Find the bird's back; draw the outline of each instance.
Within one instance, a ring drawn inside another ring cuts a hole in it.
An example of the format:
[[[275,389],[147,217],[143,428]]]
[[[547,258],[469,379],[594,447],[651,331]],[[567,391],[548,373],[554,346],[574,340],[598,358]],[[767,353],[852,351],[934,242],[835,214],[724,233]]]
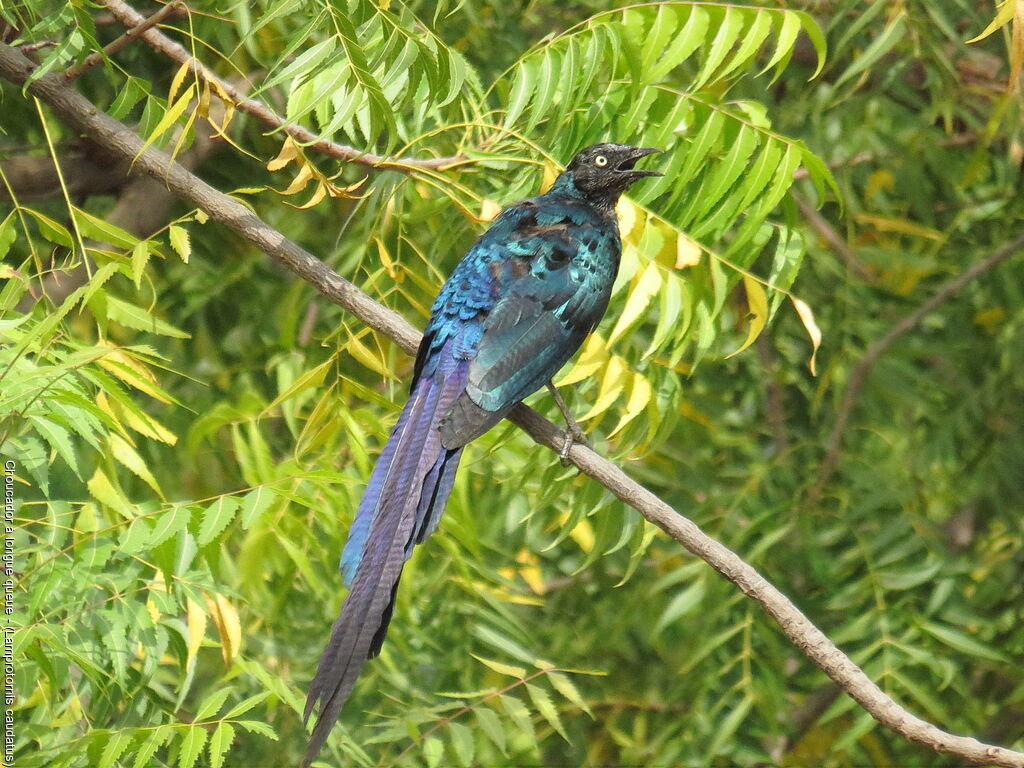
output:
[[[515,404],[545,384],[567,361],[604,314],[619,265],[620,244],[615,216],[571,197],[551,193],[521,202],[505,210],[471,248],[439,292],[417,361],[416,375],[438,364],[438,355],[450,339],[458,340],[447,348],[471,364],[465,390],[442,421],[442,442],[446,448],[458,448],[487,431]]]

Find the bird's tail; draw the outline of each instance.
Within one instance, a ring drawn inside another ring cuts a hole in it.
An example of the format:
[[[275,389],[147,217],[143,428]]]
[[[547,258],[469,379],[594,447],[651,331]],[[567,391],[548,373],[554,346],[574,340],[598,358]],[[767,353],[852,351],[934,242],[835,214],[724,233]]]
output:
[[[379,654],[393,610],[395,594],[404,563],[415,545],[423,540],[436,528],[452,487],[462,448],[447,450],[441,444],[438,424],[465,386],[467,375],[466,363],[442,366],[418,379],[374,469],[349,534],[341,562],[342,575],[350,589],[310,687],[303,719],[307,720],[318,701],[319,712],[305,758],[306,766],[316,756],[326,739],[366,660]]]

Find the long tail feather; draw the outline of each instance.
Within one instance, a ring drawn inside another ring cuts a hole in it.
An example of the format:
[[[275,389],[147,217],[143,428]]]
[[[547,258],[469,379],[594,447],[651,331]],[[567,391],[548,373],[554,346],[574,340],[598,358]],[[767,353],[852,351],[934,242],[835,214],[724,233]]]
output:
[[[350,588],[309,690],[303,720],[307,720],[319,701],[319,711],[304,762],[307,766],[319,752],[354,685],[366,660],[378,654],[386,634],[402,569],[413,548],[436,527],[452,487],[461,449],[447,450],[441,444],[438,424],[464,387],[468,373],[464,363],[420,377],[374,469],[365,494],[361,502],[342,557],[342,572]]]

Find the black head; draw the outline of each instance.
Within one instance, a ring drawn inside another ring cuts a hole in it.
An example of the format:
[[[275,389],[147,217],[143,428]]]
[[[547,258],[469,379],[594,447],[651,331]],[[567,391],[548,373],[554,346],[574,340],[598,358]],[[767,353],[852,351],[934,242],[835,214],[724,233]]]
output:
[[[614,143],[602,143],[585,148],[576,154],[556,183],[564,187],[570,187],[580,196],[598,206],[613,207],[622,193],[631,185],[642,178],[663,175],[656,171],[634,168],[637,161],[650,154],[662,151],[654,148],[640,148]]]

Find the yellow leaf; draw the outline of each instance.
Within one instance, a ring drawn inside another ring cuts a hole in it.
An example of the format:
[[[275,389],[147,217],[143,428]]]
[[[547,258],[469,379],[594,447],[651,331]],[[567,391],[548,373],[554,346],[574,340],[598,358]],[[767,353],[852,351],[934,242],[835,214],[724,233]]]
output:
[[[864,194],[865,200],[870,202],[882,189],[890,191],[894,189],[895,185],[895,177],[888,169],[878,169],[871,174],[866,184]]]
[[[239,653],[241,642],[241,628],[239,618],[236,610],[225,596],[217,594],[214,599],[204,595],[209,613],[217,629],[221,641],[222,653],[226,666],[230,666]]]
[[[621,197],[617,206],[616,210],[619,222],[620,238],[623,242],[629,241],[632,234],[637,227],[638,222],[642,225],[644,217],[644,211],[626,197]]]
[[[151,144],[161,136],[174,124],[187,108],[193,97],[196,89],[195,84],[191,84],[181,97],[177,101],[170,105],[167,111],[154,129],[146,139],[143,149],[147,148]]]
[[[395,373],[390,370],[387,365],[380,355],[374,354],[359,338],[354,336],[346,343],[344,348],[358,361],[366,367],[381,376],[391,378],[396,378]]]
[[[539,560],[530,550],[524,549],[519,552],[516,558],[517,562],[520,563],[519,574],[535,594],[541,595],[546,591],[546,587],[543,578],[541,570],[538,564]]]
[[[822,334],[814,318],[813,312],[809,306],[802,300],[794,296],[789,296],[812,342],[812,354],[809,363],[809,368],[812,375],[816,376],[816,355],[822,340]]]
[[[653,392],[650,382],[641,373],[632,373],[632,386],[628,400],[619,422],[614,429],[607,437],[613,437],[633,420],[640,415],[650,402]]]
[[[727,359],[747,349],[756,339],[764,329],[768,316],[768,306],[766,294],[760,283],[744,273],[743,281],[747,297],[749,312],[749,326],[747,338],[738,349],[726,356]]]
[[[608,344],[612,344],[636,324],[647,309],[653,297],[661,288],[663,280],[660,269],[656,263],[651,262],[646,267],[630,292],[622,313],[609,337]]]
[[[156,377],[148,368],[120,349],[114,347],[100,339],[96,345],[110,351],[96,361],[99,365],[134,388],[139,390],[164,403],[169,404],[173,402],[165,393],[156,386]]]
[[[322,384],[334,361],[333,357],[323,363],[305,372],[283,392],[276,397],[264,410],[264,414],[268,413],[282,403],[308,389],[318,387]]]
[[[282,169],[290,162],[299,156],[298,147],[290,137],[287,137],[277,157],[267,163],[267,169],[270,171],[276,171]]]
[[[676,257],[674,265],[675,269],[682,269],[690,266],[694,266],[700,263],[702,252],[700,246],[694,241],[680,232],[677,236],[677,240]]]
[[[191,668],[204,638],[207,624],[207,615],[200,604],[188,596],[187,601],[187,668]]]
[[[305,203],[295,207],[301,210],[311,208],[321,201],[326,195],[327,191],[327,187],[323,182],[319,182],[313,196]]]
[[[857,214],[855,218],[860,223],[871,225],[879,231],[894,232],[940,241],[946,237],[937,230],[905,220],[872,214]]]
[[[281,193],[286,196],[292,195],[302,191],[313,177],[313,170],[312,165],[307,163],[303,165],[299,172],[286,190]]]
[[[977,312],[974,318],[974,322],[987,330],[991,330],[996,326],[1002,323],[1006,318],[1006,313],[1004,309],[1000,307],[992,307]]]
[[[482,222],[488,222],[494,220],[501,211],[501,207],[494,201],[486,198],[481,201],[481,210],[478,219]]]
[[[168,105],[174,103],[176,95],[191,67],[191,61],[189,59],[181,65],[173,78],[167,100]]]
[[[556,382],[556,386],[560,387],[576,383],[588,378],[601,369],[607,362],[609,357],[604,339],[600,334],[593,333],[584,344],[582,353],[573,367],[568,371],[566,375]]]
[[[570,537],[576,542],[583,552],[588,554],[592,551],[596,541],[596,537],[592,526],[586,518],[580,520],[570,533]]]
[[[178,437],[147,413],[138,414],[126,408],[116,401],[110,401],[102,391],[97,396],[97,405],[115,420],[120,428],[122,421],[136,431],[150,438],[155,439],[170,445],[175,445]]]
[[[982,33],[971,39],[966,41],[968,43],[974,43],[986,38],[1009,22],[1014,17],[1015,12],[1022,3],[1022,0],[1003,0],[999,3],[996,15]]]
[[[560,172],[556,166],[548,162],[545,161],[540,193],[546,192],[553,184]]]
[[[396,262],[392,258],[383,240],[379,237],[373,237],[377,247],[381,262],[387,271],[390,278],[394,280],[399,280],[399,273]]]
[[[1008,89],[1012,91],[1017,83],[1022,65],[1024,65],[1024,0],[1016,0],[1012,31],[1010,53]]]
[[[604,374],[597,399],[589,411],[577,420],[585,421],[602,414],[615,402],[622,393],[628,368],[623,358],[614,354],[609,361]]]
[[[134,511],[130,502],[121,494],[102,470],[97,468],[93,476],[87,483],[87,487],[92,497],[122,514],[127,519],[134,519]]]
[[[524,678],[526,675],[526,668],[515,666],[492,660],[474,654],[470,654],[474,658],[487,666],[493,670],[501,674],[519,678]]]
[[[203,84],[201,91],[197,108],[198,115],[208,119],[211,96],[211,89],[208,81]]]
[[[114,432],[110,437],[108,443],[112,456],[120,463],[144,481],[164,500],[163,493],[155,478],[149,470],[144,460],[124,438]]]

